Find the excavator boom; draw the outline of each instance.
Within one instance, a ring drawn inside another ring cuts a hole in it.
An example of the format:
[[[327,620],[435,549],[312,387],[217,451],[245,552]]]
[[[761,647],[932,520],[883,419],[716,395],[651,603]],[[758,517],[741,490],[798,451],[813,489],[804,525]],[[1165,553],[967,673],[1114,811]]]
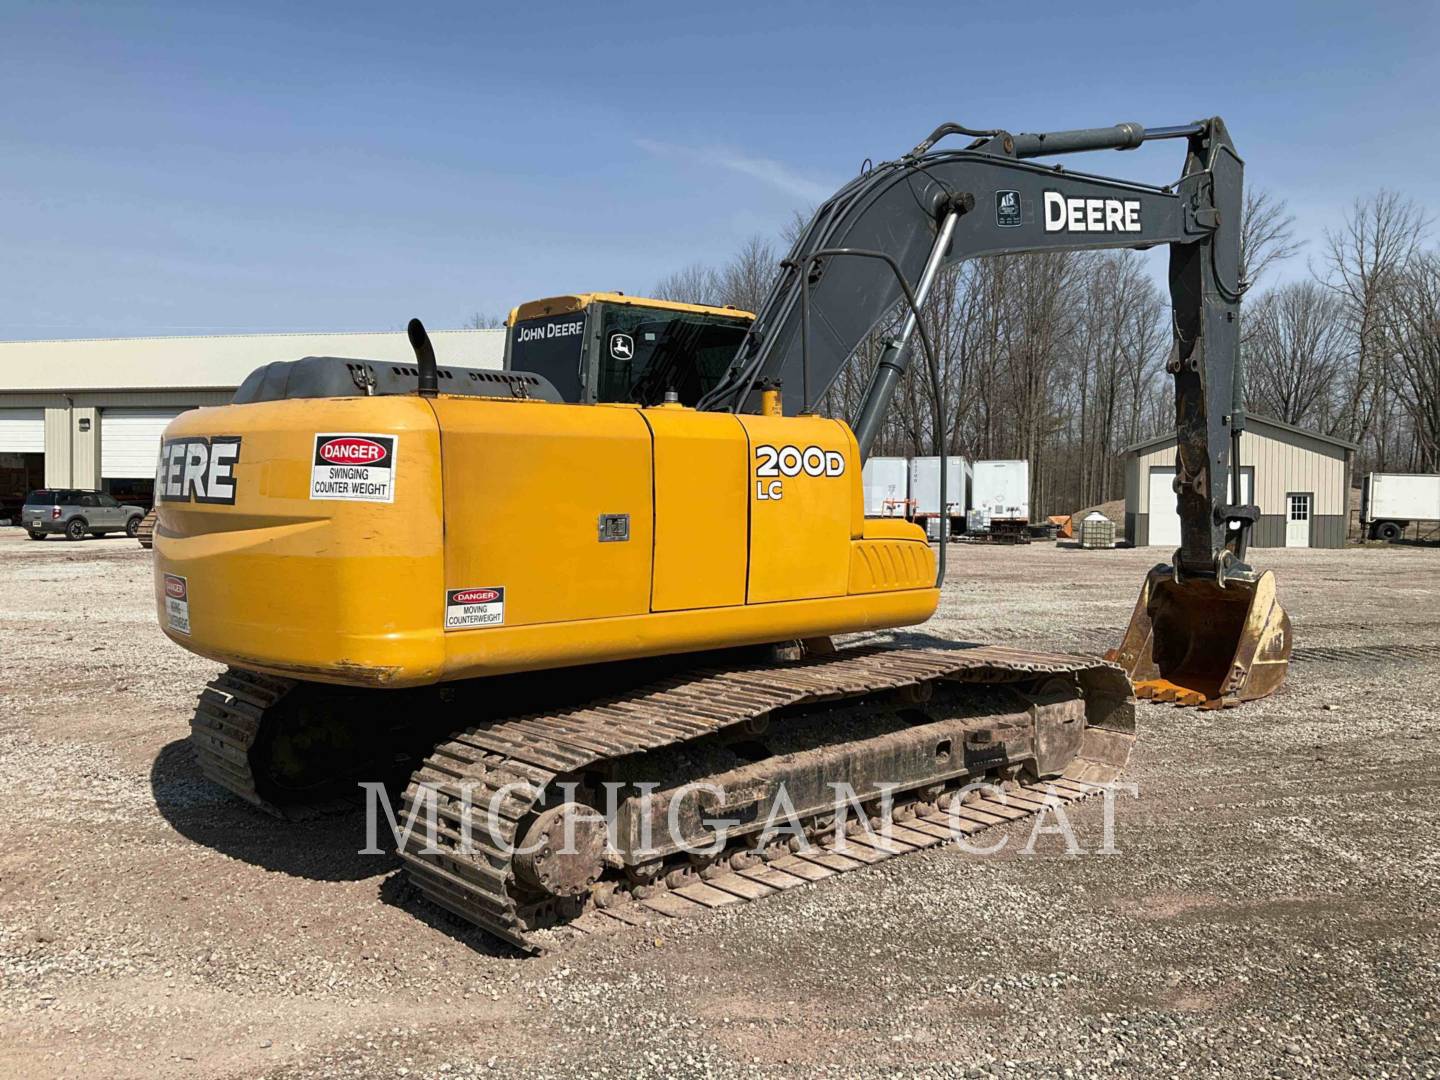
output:
[[[1177,449],[1176,493],[1182,540],[1169,563],[1151,572],[1121,647],[1112,653],[1139,682],[1139,692],[1189,704],[1229,704],[1272,692],[1284,678],[1290,650],[1289,623],[1274,597],[1273,581],[1244,561],[1258,507],[1240,504],[1238,449],[1245,425],[1244,380],[1239,347],[1240,259],[1243,165],[1219,117],[1184,125],[1147,129],[1133,122],[1097,129],[1018,135],[943,125],[904,157],[868,169],[821,206],[797,240],[723,382],[701,401],[702,409],[755,411],[761,387],[782,385],[787,413],[813,411],[859,346],[899,304],[912,310],[880,358],[852,423],[862,456],[867,456],[906,370],[918,312],[940,266],[958,260],[999,254],[1168,246],[1174,340],[1167,370],[1174,378]],[[1178,182],[1159,187],[1071,171],[1028,159],[1104,149],[1129,150],[1155,139],[1184,139],[1188,150]],[[953,133],[975,137],[965,150],[933,151],[934,143]]]

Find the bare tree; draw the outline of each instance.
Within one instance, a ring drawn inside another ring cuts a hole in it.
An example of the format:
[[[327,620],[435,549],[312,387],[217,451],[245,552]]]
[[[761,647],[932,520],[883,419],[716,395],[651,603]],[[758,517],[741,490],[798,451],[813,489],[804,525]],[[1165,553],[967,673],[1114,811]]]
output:
[[[1380,333],[1385,351],[1393,360],[1393,386],[1410,422],[1412,451],[1407,467],[1426,472],[1440,470],[1440,254],[1429,252],[1412,258],[1384,311]]]
[[[1415,257],[1430,222],[1416,204],[1393,191],[1383,190],[1369,199],[1356,199],[1342,226],[1326,232],[1324,280],[1341,298],[1350,335],[1351,363],[1338,404],[1336,429],[1354,442],[1370,438],[1375,457],[1382,468],[1390,445],[1385,430],[1372,431],[1373,421],[1387,417],[1390,374],[1381,334],[1385,307]]]
[[[507,324],[507,317],[486,312],[476,311],[467,318],[461,326],[465,329],[493,329],[504,328]]]
[[[690,303],[732,307],[756,312],[767,296],[778,271],[778,263],[772,242],[758,235],[747,240],[736,254],[718,269],[696,262],[657,281],[651,293],[655,298]]]
[[[684,303],[705,304],[719,304],[723,291],[721,276],[716,270],[701,263],[695,263],[670,274],[658,281],[651,291],[654,298]]]
[[[751,237],[719,272],[719,303],[755,313],[767,297],[778,270],[778,262],[771,242],[758,235]]]
[[[1158,417],[1146,413],[1152,411],[1157,389],[1163,397],[1164,408],[1160,415],[1169,418],[1169,400],[1171,389],[1169,382],[1157,378],[1161,361],[1170,346],[1171,336],[1168,308],[1155,285],[1148,277],[1128,316],[1123,342],[1127,421],[1126,444],[1134,444],[1148,432],[1159,430]]]
[[[1347,344],[1342,305],[1338,297],[1313,281],[1286,284],[1261,296],[1250,319],[1251,331],[1246,346],[1249,356],[1247,388],[1250,408],[1290,424],[1310,427],[1324,423],[1338,377],[1346,362]]]
[[[1249,188],[1245,194],[1241,225],[1240,280],[1253,286],[1268,268],[1293,256],[1302,244],[1294,238],[1294,216],[1288,212],[1286,202],[1259,188]]]

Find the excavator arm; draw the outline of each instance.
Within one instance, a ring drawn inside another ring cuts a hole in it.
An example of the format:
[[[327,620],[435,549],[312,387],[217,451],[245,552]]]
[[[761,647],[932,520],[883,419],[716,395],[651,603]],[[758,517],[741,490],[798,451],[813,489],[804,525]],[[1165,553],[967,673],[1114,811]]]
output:
[[[724,380],[700,402],[701,408],[741,412],[758,410],[761,390],[780,386],[786,413],[813,411],[867,336],[900,304],[908,313],[898,333],[887,343],[852,423],[863,455],[868,455],[908,366],[917,318],[940,268],[956,260],[1010,253],[1169,246],[1174,341],[1167,369],[1174,378],[1177,442],[1176,493],[1182,540],[1170,563],[1151,571],[1122,647],[1113,654],[1139,681],[1139,691],[1186,704],[1225,705],[1271,692],[1284,677],[1290,648],[1288,620],[1274,598],[1273,578],[1248,566],[1245,553],[1259,509],[1240,503],[1238,448],[1245,422],[1244,381],[1239,349],[1240,249],[1243,165],[1220,118],[1148,130],[1137,124],[1041,134],[1017,134],[943,125],[904,157],[869,168],[821,206],[797,240]],[[1132,149],[1154,139],[1185,139],[1185,169],[1176,184],[1159,187],[1082,173],[1032,160],[1086,151]],[[935,143],[954,133],[973,137],[966,149],[936,151]]]

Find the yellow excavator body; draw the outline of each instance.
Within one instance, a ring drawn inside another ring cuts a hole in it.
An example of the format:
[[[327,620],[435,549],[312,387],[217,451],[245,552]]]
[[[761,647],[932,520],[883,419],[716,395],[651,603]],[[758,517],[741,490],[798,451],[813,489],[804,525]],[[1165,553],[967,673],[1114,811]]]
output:
[[[934,556],[919,526],[864,518],[858,448],[848,425],[832,419],[703,413],[679,406],[576,405],[442,395],[432,398],[390,396],[283,400],[192,411],[176,419],[165,433],[154,573],[161,627],[187,649],[228,664],[278,676],[356,686],[397,687],[916,624],[930,617],[938,601]]]
[[[1258,509],[1222,497],[1244,423],[1237,293],[1243,166],[1220,119],[1147,130],[1136,124],[1033,135],[942,125],[903,158],[875,165],[835,194],[801,233],[757,313],[600,293],[547,297],[511,311],[502,370],[442,367],[419,319],[407,327],[416,365],[327,356],[271,363],[250,373],[230,406],[186,412],[165,431],[156,475],[155,592],[162,630],[184,648],[230,665],[200,693],[191,738],[203,775],[267,812],[284,818],[403,783],[405,829],[395,843],[410,880],[427,900],[525,948],[545,948],[555,927],[583,933],[750,899],[891,856],[889,839],[848,844],[851,806],[862,834],[881,823],[910,851],[1092,796],[1124,769],[1135,735],[1134,694],[1212,708],[1273,693],[1288,669],[1290,629],[1270,576],[1243,562]],[[1123,645],[1105,662],[1004,647],[834,647],[830,635],[920,624],[938,607],[937,558],[917,525],[864,518],[861,470],[903,381],[912,330],[935,362],[921,306],[946,261],[1002,252],[1170,245],[1181,551],[1147,578]],[[1164,189],[1037,167],[1025,159],[1098,149],[1130,149],[1150,138],[1188,140],[1182,180]],[[811,415],[862,342],[903,298],[905,320],[877,358],[852,424]],[[931,151],[952,133],[978,139],[965,150]],[[796,828],[786,837],[769,828],[783,803]]]

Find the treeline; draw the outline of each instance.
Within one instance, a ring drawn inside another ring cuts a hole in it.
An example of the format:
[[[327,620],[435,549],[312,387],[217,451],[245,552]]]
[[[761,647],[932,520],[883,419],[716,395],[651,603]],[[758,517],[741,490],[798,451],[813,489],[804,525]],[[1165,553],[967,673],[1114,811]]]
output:
[[[916,338],[914,362],[875,452],[904,456],[948,452],[972,459],[1025,458],[1031,462],[1032,505],[1040,513],[1061,513],[1123,496],[1123,448],[1174,426],[1172,386],[1163,366],[1171,348],[1169,297],[1156,283],[1155,254],[1120,251],[1002,256],[958,264],[943,272],[924,308],[936,355],[930,364]],[[1358,470],[1440,471],[1440,251],[1427,246],[1429,221],[1420,208],[1389,191],[1355,202],[1338,227],[1328,230],[1304,277],[1265,287],[1276,266],[1298,254],[1293,215],[1262,191],[1250,193],[1242,227],[1242,279],[1250,284],[1241,315],[1251,411],[1359,443]],[[723,267],[690,266],[656,283],[658,297],[758,309],[777,271],[780,246],[757,236]],[[863,343],[825,402],[830,415],[853,417],[875,361],[899,321],[899,313]],[[783,245],[787,250],[798,228],[792,224]]]

